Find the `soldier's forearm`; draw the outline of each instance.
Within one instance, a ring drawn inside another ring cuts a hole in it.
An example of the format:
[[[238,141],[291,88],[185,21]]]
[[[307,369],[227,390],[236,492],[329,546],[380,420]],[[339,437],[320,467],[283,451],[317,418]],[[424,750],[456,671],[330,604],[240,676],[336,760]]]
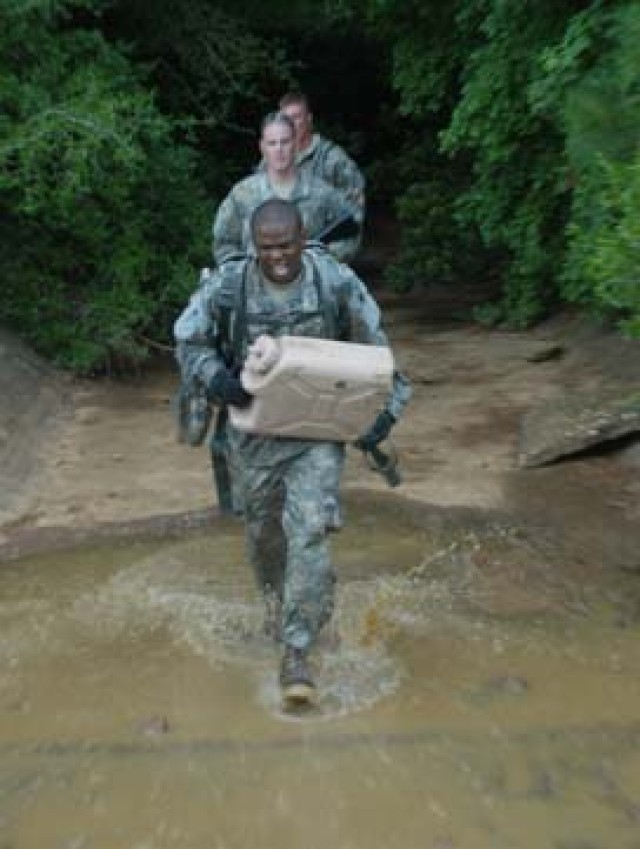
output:
[[[204,385],[208,383],[215,373],[224,365],[217,352],[207,346],[183,341],[177,344],[176,355],[183,379],[190,381],[195,379]]]

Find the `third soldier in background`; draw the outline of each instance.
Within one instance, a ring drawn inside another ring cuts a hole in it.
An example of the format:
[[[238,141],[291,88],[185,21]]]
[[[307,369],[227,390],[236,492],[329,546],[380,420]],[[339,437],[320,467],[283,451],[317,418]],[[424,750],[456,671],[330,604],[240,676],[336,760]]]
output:
[[[358,221],[362,228],[365,212],[365,179],[357,165],[340,146],[314,131],[313,118],[308,99],[305,94],[299,91],[293,91],[284,95],[279,102],[279,110],[290,118],[295,128],[296,154],[297,167],[303,172],[323,180],[341,192],[346,201],[358,210]],[[351,238],[348,252],[352,259],[361,244],[361,234]]]

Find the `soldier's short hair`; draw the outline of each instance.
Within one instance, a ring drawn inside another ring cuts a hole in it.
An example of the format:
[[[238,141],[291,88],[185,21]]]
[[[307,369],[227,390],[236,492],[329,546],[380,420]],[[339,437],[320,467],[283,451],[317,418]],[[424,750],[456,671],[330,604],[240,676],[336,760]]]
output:
[[[311,112],[311,106],[308,98],[301,90],[291,90],[282,96],[279,101],[279,109],[282,110],[293,104],[303,104],[308,112]]]
[[[251,232],[254,239],[258,227],[269,223],[273,223],[289,225],[295,228],[296,232],[300,232],[303,228],[303,224],[299,209],[294,203],[277,197],[273,197],[266,200],[256,207],[251,216]]]
[[[281,124],[287,127],[291,132],[292,136],[295,135],[295,127],[290,117],[284,113],[278,110],[279,111],[273,111],[267,114],[263,119],[260,126],[260,135],[262,136],[267,127],[277,124]]]

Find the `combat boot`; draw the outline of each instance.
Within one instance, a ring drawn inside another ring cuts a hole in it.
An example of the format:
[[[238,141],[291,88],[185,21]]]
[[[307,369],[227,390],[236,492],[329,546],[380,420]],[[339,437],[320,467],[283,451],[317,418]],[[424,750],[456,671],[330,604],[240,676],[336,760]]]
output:
[[[285,702],[293,706],[302,706],[310,704],[313,700],[315,692],[315,686],[309,666],[306,650],[295,648],[291,646],[286,646],[281,665],[280,674],[280,684]]]

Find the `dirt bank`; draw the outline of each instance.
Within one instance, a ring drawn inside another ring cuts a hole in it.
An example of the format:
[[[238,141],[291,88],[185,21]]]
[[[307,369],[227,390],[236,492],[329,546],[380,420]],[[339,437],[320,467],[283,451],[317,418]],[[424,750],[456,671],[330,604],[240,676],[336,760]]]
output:
[[[397,359],[414,384],[414,399],[394,436],[406,479],[402,488],[393,492],[438,508],[466,507],[502,511],[541,528],[552,528],[573,555],[638,570],[640,502],[640,449],[634,439],[607,452],[585,455],[541,469],[522,470],[517,467],[517,444],[522,415],[540,402],[567,397],[567,393],[617,382],[637,389],[640,370],[640,346],[568,316],[526,333],[493,332],[466,321],[455,321],[434,292],[419,303],[390,296],[382,300]],[[125,380],[69,381],[45,366],[7,333],[1,339],[0,383],[4,399],[0,416],[0,470],[5,483],[0,501],[0,546],[10,546],[46,533],[50,539],[71,532],[86,537],[113,524],[155,522],[162,516],[178,527],[185,512],[205,520],[214,502],[206,451],[177,445],[170,406],[177,378],[170,358],[158,359],[139,376]],[[359,452],[351,451],[344,483],[345,491],[364,489],[385,491],[384,482],[365,467]]]

